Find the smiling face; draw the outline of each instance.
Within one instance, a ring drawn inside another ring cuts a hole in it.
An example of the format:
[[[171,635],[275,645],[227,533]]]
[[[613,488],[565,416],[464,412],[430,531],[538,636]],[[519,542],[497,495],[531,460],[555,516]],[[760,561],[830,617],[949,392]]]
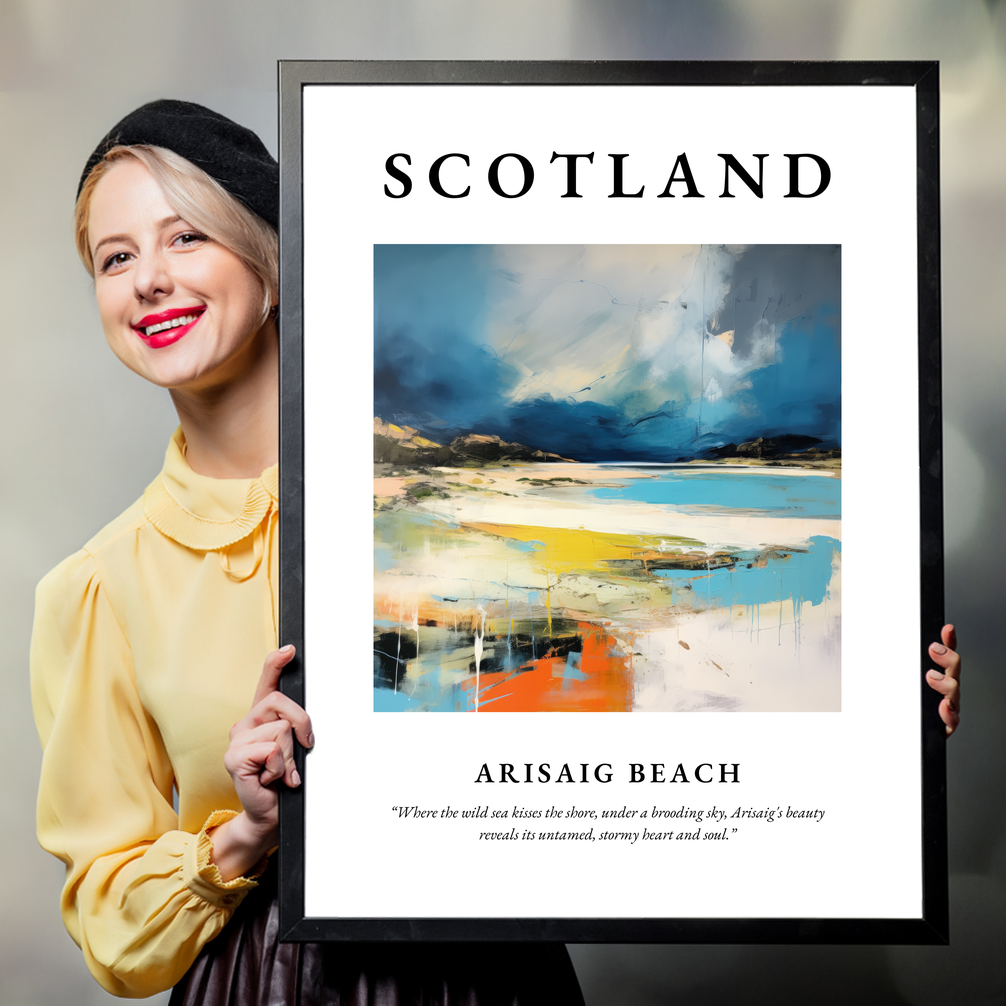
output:
[[[111,165],[95,186],[89,206],[87,238],[93,260],[97,301],[107,342],[121,361],[137,374],[162,387],[199,392],[237,380],[260,354],[262,340],[276,337],[273,324],[262,325],[263,286],[254,272],[232,251],[190,226],[174,212],[150,171],[136,159],[124,158]]]

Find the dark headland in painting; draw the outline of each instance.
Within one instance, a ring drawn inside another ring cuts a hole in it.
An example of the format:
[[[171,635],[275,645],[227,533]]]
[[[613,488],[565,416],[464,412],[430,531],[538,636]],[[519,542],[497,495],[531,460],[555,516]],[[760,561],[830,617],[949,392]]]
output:
[[[440,444],[412,427],[383,422],[379,416],[374,418],[374,462],[413,468],[436,466],[459,467],[477,467],[493,463],[527,462],[550,463],[579,461],[537,447],[504,440],[496,435],[470,433],[453,438],[449,444]],[[798,434],[759,437],[739,444],[732,443],[703,449],[691,455],[667,457],[668,463],[715,461],[780,466],[840,467],[841,449],[827,445],[821,438]]]

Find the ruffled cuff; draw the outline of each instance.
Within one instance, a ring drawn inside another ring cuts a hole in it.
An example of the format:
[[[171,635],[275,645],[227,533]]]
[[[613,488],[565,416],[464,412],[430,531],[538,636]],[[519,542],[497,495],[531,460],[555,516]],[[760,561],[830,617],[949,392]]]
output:
[[[256,878],[262,874],[268,865],[267,855],[247,875],[224,881],[216,864],[211,862],[212,844],[208,831],[236,817],[239,812],[232,810],[213,811],[194,841],[187,843],[183,857],[183,878],[187,887],[201,898],[222,909],[232,910],[238,906],[249,891],[257,886]]]

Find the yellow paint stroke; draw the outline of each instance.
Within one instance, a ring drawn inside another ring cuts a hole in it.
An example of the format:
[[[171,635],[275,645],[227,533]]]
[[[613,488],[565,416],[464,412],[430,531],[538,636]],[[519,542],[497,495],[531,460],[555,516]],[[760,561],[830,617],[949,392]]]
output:
[[[670,554],[679,555],[684,559],[694,559],[697,564],[704,563],[707,553],[692,550],[698,543],[690,539],[670,537],[666,535],[645,535],[619,534],[580,529],[484,523],[462,525],[496,537],[524,542],[541,542],[544,547],[541,556],[541,568],[559,573],[602,568],[609,561],[642,560],[665,558]],[[527,557],[533,561],[534,552]]]

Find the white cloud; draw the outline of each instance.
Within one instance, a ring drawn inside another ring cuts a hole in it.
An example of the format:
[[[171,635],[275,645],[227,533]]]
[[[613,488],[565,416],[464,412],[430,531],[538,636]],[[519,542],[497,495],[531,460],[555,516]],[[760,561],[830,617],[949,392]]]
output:
[[[485,340],[492,352],[512,370],[511,401],[532,400],[546,395],[618,405],[633,395],[630,413],[642,415],[667,401],[682,402],[703,396],[715,401],[749,386],[748,373],[775,361],[775,329],[763,320],[759,321],[743,355],[734,351],[733,332],[729,339],[709,337],[728,295],[736,256],[742,249],[690,246],[500,246],[493,251],[499,278],[493,290]]]

